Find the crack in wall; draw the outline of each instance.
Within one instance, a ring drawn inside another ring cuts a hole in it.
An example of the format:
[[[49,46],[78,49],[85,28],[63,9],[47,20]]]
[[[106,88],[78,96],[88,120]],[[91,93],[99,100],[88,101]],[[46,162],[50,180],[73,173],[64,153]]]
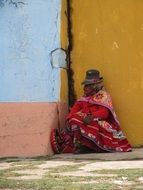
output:
[[[57,118],[58,122],[57,120],[58,124],[57,122],[58,126],[57,127],[60,131],[61,126],[60,121],[60,112],[58,104],[56,104],[57,108],[56,110],[57,112]]]
[[[9,2],[7,3],[14,5],[16,7],[18,7],[19,5],[23,5],[27,4],[22,1],[10,0],[0,0],[0,7],[2,7],[6,4],[5,3]]]
[[[72,0],[67,0],[67,12],[65,12],[65,13],[67,17],[67,28],[68,40],[67,57],[67,68],[68,84],[68,91],[69,105],[72,106],[76,100],[77,97],[76,96],[74,84],[74,72],[71,66],[72,64],[71,56],[71,52],[73,47],[72,38],[73,40],[72,27],[72,23],[71,18],[72,8],[71,6]]]

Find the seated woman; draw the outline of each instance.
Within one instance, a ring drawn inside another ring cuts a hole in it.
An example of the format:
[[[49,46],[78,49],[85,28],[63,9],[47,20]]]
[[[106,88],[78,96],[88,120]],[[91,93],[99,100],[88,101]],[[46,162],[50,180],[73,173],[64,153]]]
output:
[[[79,99],[76,102],[69,113],[66,118],[66,123],[65,128],[60,130],[58,129],[53,129],[51,136],[51,143],[54,153],[76,153],[99,152],[126,152],[131,151],[131,146],[121,130],[120,125],[113,108],[111,98],[104,88],[103,83],[103,79],[100,75],[99,70],[88,70],[86,73],[86,77],[82,84],[84,87],[84,95]]]

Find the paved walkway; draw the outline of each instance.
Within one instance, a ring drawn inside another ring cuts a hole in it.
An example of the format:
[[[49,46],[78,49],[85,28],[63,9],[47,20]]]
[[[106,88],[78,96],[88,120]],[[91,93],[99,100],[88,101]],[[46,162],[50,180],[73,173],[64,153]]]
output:
[[[13,166],[13,162],[9,162],[3,161],[0,162],[0,170],[15,168],[14,172],[20,174],[20,176],[12,177],[9,178],[16,179],[41,179],[48,171],[49,173],[51,168],[55,169],[61,166],[76,166],[76,170],[69,172],[64,172],[56,173],[56,169],[52,175],[56,175],[57,174],[63,176],[105,176],[105,174],[100,174],[94,173],[92,172],[96,170],[117,169],[132,169],[143,168],[143,148],[139,148],[141,149],[134,149],[133,152],[125,153],[113,153],[83,154],[65,154],[53,155],[50,159],[36,165],[36,168],[30,169],[26,168],[28,169],[19,170],[20,167],[27,166],[28,166],[27,160],[21,159],[23,160],[16,162]],[[28,161],[32,163],[35,160],[29,159]],[[106,174],[106,176],[108,175],[115,176],[115,174]],[[139,180],[143,181],[143,177]]]
[[[92,161],[79,161],[81,162],[73,161],[64,161],[58,160],[60,161],[53,160],[51,161],[49,160],[44,163],[45,164],[40,164],[35,167],[37,168],[29,169],[25,169],[19,170],[20,164],[18,165],[10,163],[8,165],[5,163],[0,163],[0,170],[16,168],[12,171],[15,173],[20,174],[20,176],[9,177],[9,179],[34,179],[42,179],[43,176],[49,172],[53,175],[68,176],[79,176],[83,177],[90,176],[105,177],[103,176],[109,177],[116,176],[116,174],[103,174],[93,173],[93,171],[96,171],[110,169],[114,170],[115,169],[135,169],[142,168],[143,170],[143,160],[137,160],[139,161],[134,160],[130,161],[112,161],[106,162],[102,161],[93,163]],[[76,171],[64,172],[57,173],[56,170],[55,171],[51,173],[50,171],[50,169],[55,168],[55,169],[59,167],[61,166],[77,166]],[[23,167],[24,166],[22,162],[21,167]],[[141,179],[142,180],[143,182],[143,179]]]

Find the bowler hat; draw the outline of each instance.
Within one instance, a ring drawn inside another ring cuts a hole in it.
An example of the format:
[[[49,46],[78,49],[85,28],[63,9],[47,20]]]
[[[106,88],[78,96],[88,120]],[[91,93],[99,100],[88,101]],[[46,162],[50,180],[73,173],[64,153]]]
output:
[[[103,77],[100,77],[100,72],[99,71],[94,69],[91,69],[86,71],[86,75],[85,80],[80,84],[84,85],[93,84],[97,84],[103,81]]]

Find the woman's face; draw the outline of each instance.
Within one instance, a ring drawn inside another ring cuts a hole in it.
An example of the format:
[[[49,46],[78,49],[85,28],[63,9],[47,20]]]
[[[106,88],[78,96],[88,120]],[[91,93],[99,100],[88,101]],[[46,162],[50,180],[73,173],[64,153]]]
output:
[[[85,96],[89,96],[94,95],[95,91],[95,84],[88,84],[90,85],[85,85],[83,89],[84,90],[84,94]]]

